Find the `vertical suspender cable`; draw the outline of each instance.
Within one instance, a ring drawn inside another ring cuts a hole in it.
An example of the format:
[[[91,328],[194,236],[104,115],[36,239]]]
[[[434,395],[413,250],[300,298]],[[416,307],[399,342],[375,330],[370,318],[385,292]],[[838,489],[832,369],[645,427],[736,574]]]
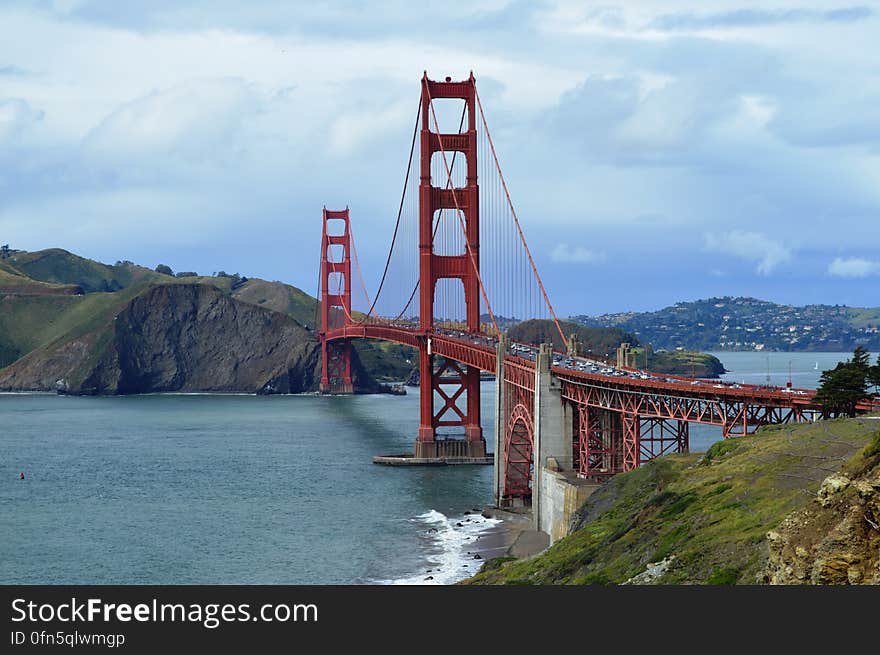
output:
[[[480,98],[475,85],[475,95],[483,124],[501,182],[507,202],[513,215],[516,227],[533,273],[538,282],[542,294],[545,302],[550,312],[563,344],[565,343],[566,339],[540,277],[522,231],[515,209],[513,206],[491,137],[480,100]]]

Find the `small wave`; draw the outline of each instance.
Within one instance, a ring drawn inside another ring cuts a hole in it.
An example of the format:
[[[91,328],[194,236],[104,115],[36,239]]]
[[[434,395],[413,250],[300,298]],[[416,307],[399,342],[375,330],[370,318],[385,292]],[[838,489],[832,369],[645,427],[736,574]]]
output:
[[[453,584],[474,574],[481,568],[485,560],[473,558],[482,551],[478,544],[479,538],[501,523],[500,519],[486,518],[478,513],[465,515],[455,518],[450,518],[434,509],[409,520],[423,528],[430,543],[432,553],[428,555],[426,571],[413,576],[389,580],[375,581],[379,584],[408,585],[444,585]]]

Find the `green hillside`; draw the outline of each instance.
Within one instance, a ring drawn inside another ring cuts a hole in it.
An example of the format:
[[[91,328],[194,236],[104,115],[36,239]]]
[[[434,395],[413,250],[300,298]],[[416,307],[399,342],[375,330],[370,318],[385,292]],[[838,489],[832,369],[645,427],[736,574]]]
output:
[[[279,282],[272,282],[254,278],[250,278],[243,285],[232,292],[233,297],[242,301],[269,308],[287,315],[293,318],[302,325],[311,329],[315,328],[317,300],[296,287]]]
[[[72,340],[111,323],[114,316],[136,295],[149,286],[142,284],[114,293],[94,293],[77,296],[62,295],[56,296],[0,296],[0,369],[36,349]]]
[[[33,280],[49,283],[67,285],[79,285],[86,293],[97,292],[112,292],[128,287],[138,282],[169,277],[130,263],[119,263],[112,266],[81,257],[62,249],[54,248],[33,252],[15,252],[3,261],[7,267]]]
[[[616,350],[621,343],[626,342],[637,346],[639,342],[634,335],[616,327],[590,327],[567,321],[560,321],[560,327],[566,336],[574,333],[585,350],[597,355],[608,357],[614,356]],[[564,351],[566,348],[553,321],[545,319],[532,319],[517,323],[509,328],[508,335],[511,340],[521,343],[536,344],[548,342],[552,343],[555,349]]]
[[[875,420],[843,419],[763,429],[755,435],[718,442],[706,454],[666,455],[632,472],[617,475],[591,496],[579,512],[574,531],[540,555],[524,561],[493,560],[469,582],[473,584],[620,584],[645,573],[649,563],[660,563],[655,580],[635,579],[635,583],[678,584],[753,584],[760,579],[768,562],[768,531],[776,529],[788,515],[807,506],[815,496],[822,480],[848,464],[848,475],[865,474],[865,453],[870,455],[874,466],[880,458],[880,439]],[[861,452],[874,439],[874,450]]]
[[[17,269],[5,260],[0,259],[0,295],[11,294],[27,294],[31,295],[42,294],[68,294],[72,295],[83,292],[79,285],[67,284],[56,284],[45,282],[31,278]]]
[[[47,353],[64,352],[67,345],[80,338],[90,348],[106,337],[106,329],[133,298],[155,285],[174,284],[210,285],[237,300],[285,314],[312,331],[315,327],[317,300],[300,289],[280,282],[229,275],[177,277],[158,273],[129,262],[121,262],[112,266],[93,261],[60,249],[52,249],[35,252],[14,251],[0,261],[0,369],[39,349],[46,349]],[[407,378],[416,360],[409,348],[390,343],[355,340],[354,346],[369,373],[378,380],[402,380]]]

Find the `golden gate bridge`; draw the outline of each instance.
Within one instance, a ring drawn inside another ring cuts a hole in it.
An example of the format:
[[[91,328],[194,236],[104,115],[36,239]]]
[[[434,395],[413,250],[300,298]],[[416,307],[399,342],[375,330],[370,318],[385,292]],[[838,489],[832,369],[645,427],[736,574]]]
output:
[[[375,293],[369,295],[358,260],[349,208],[323,211],[319,298],[321,319],[322,393],[353,393],[351,339],[377,339],[410,346],[419,352],[420,417],[412,463],[494,463],[498,505],[528,504],[539,488],[538,479],[547,463],[575,472],[580,478],[598,481],[667,453],[688,451],[690,423],[720,426],[724,438],[753,433],[759,426],[815,420],[817,413],[812,390],[725,383],[655,374],[588,356],[574,338],[564,335],[532,256],[508,189],[473,75],[462,81],[432,81],[424,74],[404,184],[387,258]],[[503,327],[508,320],[546,319],[566,346],[565,352],[509,341]],[[496,385],[494,457],[487,454],[480,412],[480,373],[493,373]]]

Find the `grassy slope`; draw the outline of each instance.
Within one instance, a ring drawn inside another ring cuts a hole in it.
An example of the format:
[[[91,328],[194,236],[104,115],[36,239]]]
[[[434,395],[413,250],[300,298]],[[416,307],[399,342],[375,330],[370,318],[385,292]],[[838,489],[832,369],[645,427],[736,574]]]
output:
[[[848,311],[848,321],[853,327],[860,328],[864,328],[870,325],[876,327],[880,327],[880,308],[850,308]]]
[[[12,296],[0,297],[0,368],[33,351],[42,348],[52,349],[93,332],[103,332],[106,327],[112,324],[113,319],[132,299],[150,286],[150,282],[144,282],[113,293],[92,293],[80,296]],[[5,344],[7,357],[3,358]]]
[[[85,296],[28,296],[0,298],[3,314],[0,318],[0,369],[35,349],[50,346],[54,347],[102,327],[136,295],[152,284],[183,283],[211,285],[241,301],[265,307],[287,315],[310,329],[315,328],[317,300],[301,290],[288,284],[252,278],[233,289],[233,278],[202,276],[179,278],[159,274],[142,267],[130,265],[110,266],[77,256],[61,249],[51,249],[30,253],[18,253],[9,259],[0,261],[0,283],[7,280],[15,286],[32,285],[56,289],[65,284],[78,284],[87,292]],[[375,377],[387,380],[402,380],[408,376],[415,359],[410,349],[392,343],[356,341],[354,345],[366,367]],[[95,334],[92,338],[98,342],[102,336]],[[115,290],[111,294],[100,290]]]
[[[698,454],[665,456],[633,472],[618,475],[592,496],[582,509],[582,527],[537,557],[524,561],[490,562],[469,584],[566,584],[621,583],[644,571],[647,564],[675,555],[668,572],[656,581],[665,584],[753,584],[767,559],[766,533],[814,497],[820,482],[871,441],[873,428],[854,420],[842,419],[811,424],[764,429],[755,435],[716,443],[704,456]]]
[[[317,302],[314,298],[297,288],[280,282],[270,282],[252,277],[243,285],[232,292],[234,298],[253,304],[263,306],[288,315],[302,325],[313,328],[315,323],[315,314]]]
[[[61,249],[54,248],[35,252],[17,253],[6,260],[6,264],[18,272],[34,280],[56,284],[78,284],[87,292],[113,291],[125,288],[142,281],[155,280],[167,277],[139,266],[123,265],[108,265],[84,258]]]
[[[42,289],[48,292],[66,290],[70,286],[62,284],[56,284],[39,281],[28,277],[5,260],[0,260],[0,289],[10,290],[14,290],[18,288]]]

